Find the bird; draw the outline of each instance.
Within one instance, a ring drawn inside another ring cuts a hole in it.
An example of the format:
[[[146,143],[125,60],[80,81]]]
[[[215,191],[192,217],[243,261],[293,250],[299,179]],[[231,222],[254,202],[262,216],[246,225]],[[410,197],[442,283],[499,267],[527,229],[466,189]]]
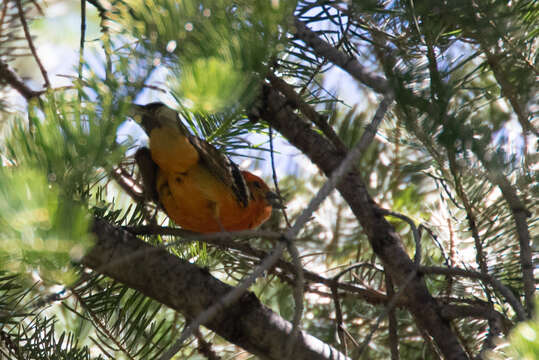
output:
[[[281,199],[261,178],[248,171],[242,171],[230,158],[206,141],[192,134],[181,121],[177,112],[161,103],[152,103],[145,105],[132,105],[131,117],[140,124],[149,137],[149,148],[143,147],[136,152],[135,158],[142,176],[144,192],[146,199],[157,203],[173,221],[184,229],[199,233],[208,233],[224,231],[237,231],[257,228],[271,216],[272,208],[283,208]]]

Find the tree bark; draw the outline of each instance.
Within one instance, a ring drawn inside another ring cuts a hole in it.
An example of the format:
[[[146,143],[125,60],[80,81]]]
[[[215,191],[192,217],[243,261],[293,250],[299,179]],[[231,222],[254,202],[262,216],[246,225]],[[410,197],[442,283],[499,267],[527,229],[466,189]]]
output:
[[[116,280],[181,313],[188,319],[192,319],[227,294],[233,287],[218,280],[207,271],[176,257],[163,249],[152,246],[133,235],[102,220],[95,219],[92,230],[96,237],[96,244],[83,259],[83,264],[96,271],[107,275]],[[249,292],[244,294],[240,300],[209,321],[205,326],[227,340],[264,359],[273,360],[283,360],[285,347],[292,329],[292,325],[263,305],[254,294]],[[331,346],[302,331],[297,339],[290,359],[343,360],[349,359]]]

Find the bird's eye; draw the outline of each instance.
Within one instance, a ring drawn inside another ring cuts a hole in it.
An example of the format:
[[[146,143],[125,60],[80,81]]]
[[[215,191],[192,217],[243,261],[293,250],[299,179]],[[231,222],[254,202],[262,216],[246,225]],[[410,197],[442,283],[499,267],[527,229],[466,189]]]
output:
[[[260,189],[261,187],[261,186],[260,182],[256,181],[254,182],[253,183],[253,184],[255,187]]]

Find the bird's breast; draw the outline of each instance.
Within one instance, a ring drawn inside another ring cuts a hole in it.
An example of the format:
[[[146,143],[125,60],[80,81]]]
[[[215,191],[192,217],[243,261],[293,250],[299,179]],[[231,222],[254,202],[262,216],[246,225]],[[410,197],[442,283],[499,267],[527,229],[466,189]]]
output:
[[[183,228],[192,231],[205,233],[210,232],[217,232],[222,230],[233,231],[249,229],[259,225],[268,218],[271,213],[271,207],[261,206],[255,202],[251,202],[246,206],[239,202],[231,189],[227,187],[202,166],[198,165],[184,172],[167,172],[159,170],[157,181],[157,185],[160,201],[170,218]]]

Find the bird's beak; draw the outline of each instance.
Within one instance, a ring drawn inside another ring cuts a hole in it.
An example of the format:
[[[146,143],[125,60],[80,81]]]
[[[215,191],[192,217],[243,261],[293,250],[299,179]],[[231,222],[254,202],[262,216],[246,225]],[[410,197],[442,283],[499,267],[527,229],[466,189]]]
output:
[[[283,199],[278,195],[272,191],[268,191],[266,194],[266,199],[269,204],[275,209],[282,209],[286,208],[283,203]]]

